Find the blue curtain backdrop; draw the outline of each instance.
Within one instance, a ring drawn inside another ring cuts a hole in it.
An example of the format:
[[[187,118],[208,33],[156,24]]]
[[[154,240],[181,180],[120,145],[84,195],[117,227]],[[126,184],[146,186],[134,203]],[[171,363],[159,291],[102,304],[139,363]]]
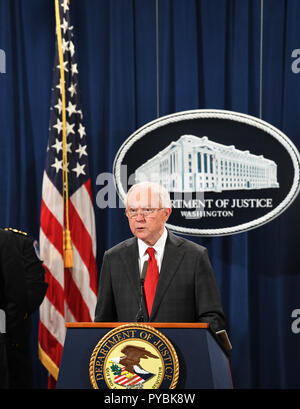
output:
[[[121,144],[134,130],[157,117],[183,110],[211,108],[233,110],[260,117],[286,133],[299,149],[300,145],[300,77],[293,51],[300,48],[300,1],[293,0],[71,0],[71,6],[84,116],[89,146],[97,228],[99,267],[105,249],[131,236],[122,209],[100,209],[96,204],[96,196],[102,187],[97,176],[104,172],[111,172],[114,157]],[[292,331],[292,311],[300,308],[300,230],[299,197],[287,211],[269,224],[246,233],[220,238],[189,238],[207,247],[216,273],[228,322],[228,331],[233,347],[231,366],[234,385],[238,388],[300,388],[300,335]],[[0,225],[20,228],[38,237],[42,176],[46,151],[55,38],[54,0],[0,0],[0,47],[6,54],[6,72],[0,74]],[[46,373],[37,358],[38,312],[33,320],[32,350],[35,387],[46,387]]]

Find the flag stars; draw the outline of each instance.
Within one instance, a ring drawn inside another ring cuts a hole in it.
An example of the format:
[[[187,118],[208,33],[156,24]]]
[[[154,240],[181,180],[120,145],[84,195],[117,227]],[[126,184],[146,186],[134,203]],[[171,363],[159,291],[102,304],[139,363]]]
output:
[[[67,122],[66,124],[66,128],[67,136],[71,133],[71,134],[75,134],[75,132],[73,128],[75,125],[75,123],[71,124]]]
[[[72,41],[69,41],[69,50],[72,58],[74,54],[75,53],[75,49],[74,44]]]
[[[56,137],[56,140],[55,145],[54,143],[51,147],[56,149],[56,150],[57,155],[60,151],[61,149],[62,151],[62,141],[59,141]]]
[[[60,94],[62,94],[61,83],[61,81],[59,81],[58,85],[55,87],[58,88],[60,90]]]
[[[86,136],[85,128],[80,122],[78,132],[80,135],[81,140],[85,134]]]
[[[82,174],[83,175],[85,175],[84,167],[86,166],[85,164],[81,165],[80,166],[79,162],[77,162],[76,167],[72,169],[76,174],[77,178]]]
[[[56,128],[58,133],[59,134],[62,130],[62,120],[61,122],[59,118],[57,118],[57,122],[56,125],[53,125],[53,128]]]
[[[69,100],[68,107],[67,106],[66,111],[68,111],[69,117],[74,113],[76,114],[77,113],[76,108],[76,104],[73,105]]]
[[[73,82],[70,87],[69,86],[68,90],[71,94],[71,96],[72,98],[75,93],[76,95],[76,86]]]
[[[81,158],[83,154],[84,155],[88,156],[86,151],[87,145],[81,146],[81,144],[79,144],[78,150],[77,148],[75,152],[78,153],[80,159]]]
[[[68,0],[65,0],[61,3],[61,6],[64,10],[64,12],[65,14],[68,9],[69,11]]]
[[[63,63],[63,67],[64,71],[68,72],[68,70],[66,66],[68,63],[68,61],[64,61]],[[57,64],[57,68],[61,69],[60,68],[60,63],[58,66]]]
[[[62,160],[58,160],[55,156],[55,163],[52,164],[51,167],[55,168],[57,174],[60,171],[58,170],[62,170]]]
[[[78,75],[77,64],[77,63],[73,64],[72,63],[71,70],[73,75],[77,73]]]
[[[87,147],[85,140],[86,130],[82,122],[83,115],[78,99],[77,90],[78,88],[77,79],[79,68],[77,63],[74,58],[75,54],[75,46],[73,36],[73,26],[71,26],[69,15],[70,5],[69,0],[59,0],[61,17],[60,28],[62,36],[61,42],[61,46],[63,54],[63,61],[56,60],[54,66],[56,77],[52,90],[54,94],[55,100],[51,108],[51,123],[49,131],[52,132],[51,140],[47,148],[50,160],[48,169],[50,170],[54,178],[57,174],[56,180],[60,176],[59,171],[67,172],[72,182],[72,189],[76,189],[76,184],[81,184],[83,180],[87,177],[88,169],[87,160],[88,156]],[[65,107],[62,103],[62,94],[65,90]],[[64,84],[59,78],[63,70],[64,76]],[[62,186],[63,190],[66,187]]]
[[[72,153],[71,147],[72,143],[67,143],[66,146],[66,150],[68,153]]]
[[[71,124],[67,122],[66,123],[66,131],[67,137],[70,134],[75,134],[74,128],[75,124],[76,123]],[[62,121],[58,118],[57,117],[57,122],[54,126],[53,124],[53,128],[56,128],[59,135],[62,130],[63,126]]]
[[[69,45],[69,42],[64,39],[66,38],[63,38],[62,41],[62,49],[64,54],[66,50],[67,52],[69,48],[68,49]]]
[[[66,163],[62,165],[64,166],[62,166],[64,171],[67,171],[65,172],[69,173],[69,168],[68,170],[69,162]]]
[[[68,28],[68,23],[66,19],[64,17],[63,19],[63,23],[60,27],[63,29],[64,33],[65,34]]]
[[[59,113],[59,115],[62,111],[62,102],[60,98],[59,97],[57,105],[53,106],[58,109]]]
[[[63,142],[61,141],[56,138],[55,140],[55,144],[54,144],[50,146],[56,150],[56,154],[59,154],[60,151],[63,150]],[[72,146],[72,142],[68,143],[66,143],[66,150],[68,153],[72,153],[71,146]]]

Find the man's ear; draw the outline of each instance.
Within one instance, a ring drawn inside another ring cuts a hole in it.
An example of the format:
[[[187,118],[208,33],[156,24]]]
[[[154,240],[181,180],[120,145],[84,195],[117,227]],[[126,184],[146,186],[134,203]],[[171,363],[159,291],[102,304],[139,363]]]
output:
[[[166,208],[164,209],[166,217],[166,222],[170,216],[171,212],[172,214],[172,209],[170,208]]]

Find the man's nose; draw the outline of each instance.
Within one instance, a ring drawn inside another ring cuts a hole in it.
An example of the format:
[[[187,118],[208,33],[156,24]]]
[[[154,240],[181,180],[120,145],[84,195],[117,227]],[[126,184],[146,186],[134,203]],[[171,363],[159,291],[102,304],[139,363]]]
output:
[[[145,216],[141,213],[143,212],[138,211],[137,213],[136,220],[137,221],[145,220]]]

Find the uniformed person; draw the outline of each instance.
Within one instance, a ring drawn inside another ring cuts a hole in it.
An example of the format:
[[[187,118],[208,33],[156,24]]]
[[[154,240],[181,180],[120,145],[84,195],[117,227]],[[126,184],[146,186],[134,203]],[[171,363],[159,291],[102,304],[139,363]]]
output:
[[[31,367],[30,348],[31,314],[38,309],[44,298],[47,288],[45,281],[45,273],[41,261],[37,255],[34,239],[26,234],[14,229],[0,229],[0,309],[4,310],[6,321],[6,334],[1,338],[6,337],[6,347],[7,369],[0,379],[0,387],[19,388],[27,388],[31,387]],[[1,352],[0,357],[3,361],[0,364],[3,368],[5,364],[4,344],[0,343]]]

